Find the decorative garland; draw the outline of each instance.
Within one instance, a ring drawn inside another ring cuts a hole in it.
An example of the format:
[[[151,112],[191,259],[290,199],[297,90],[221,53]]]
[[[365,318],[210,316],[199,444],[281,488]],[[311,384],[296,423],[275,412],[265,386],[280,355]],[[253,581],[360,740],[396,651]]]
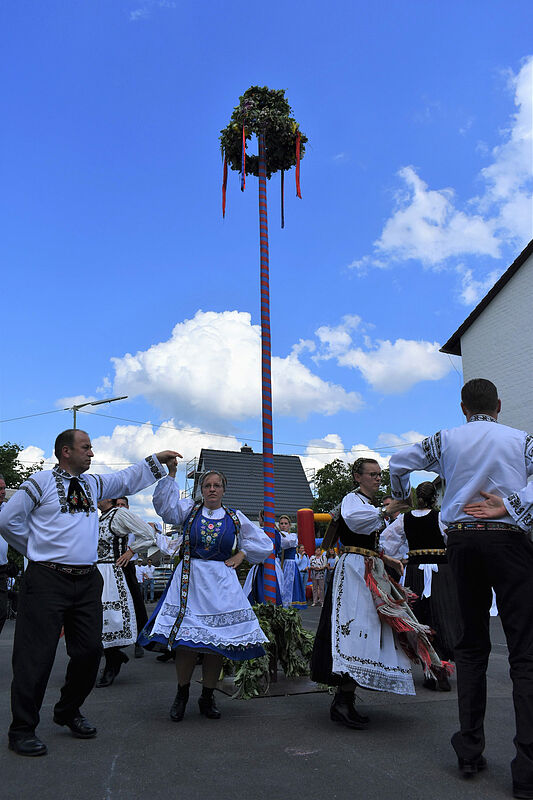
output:
[[[268,653],[275,646],[278,659],[287,678],[309,675],[309,663],[314,641],[314,634],[304,629],[298,611],[293,608],[285,608],[271,604],[257,604],[253,608],[262,629],[270,641],[264,646]],[[231,674],[238,663],[234,678],[235,692],[233,696],[242,699],[249,699],[267,692],[269,685],[269,655],[236,663],[224,658],[224,674]]]
[[[220,139],[224,162],[223,195],[223,216],[225,212],[227,177],[227,166],[241,173],[241,190],[244,191],[246,174],[259,176],[259,156],[247,154],[246,143],[255,135],[263,134],[265,139],[266,165],[266,173],[268,180],[275,172],[282,171],[282,181],[284,171],[296,166],[296,195],[301,198],[300,181],[300,161],[305,152],[305,145],[309,139],[300,130],[297,121],[291,116],[292,110],[285,97],[285,90],[272,90],[267,87],[252,86],[239,98],[240,102],[234,109],[228,126],[221,131]]]

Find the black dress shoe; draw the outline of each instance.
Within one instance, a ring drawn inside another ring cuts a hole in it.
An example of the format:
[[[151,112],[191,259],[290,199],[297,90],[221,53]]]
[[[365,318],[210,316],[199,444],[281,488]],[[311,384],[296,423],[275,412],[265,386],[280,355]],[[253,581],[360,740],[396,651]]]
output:
[[[330,720],[343,724],[347,727],[354,729],[365,729],[368,725],[369,719],[366,715],[359,714],[355,708],[354,703],[354,697],[353,693],[348,693],[342,692],[336,694],[330,708]]]
[[[182,721],[189,697],[189,690],[190,684],[183,686],[178,686],[178,691],[169,712],[171,720],[177,722]]]
[[[220,719],[221,713],[217,707],[213,696],[212,695],[209,697],[200,697],[198,701],[200,713],[210,719]]]
[[[484,756],[482,755],[475,759],[467,760],[458,757],[458,763],[459,769],[465,778],[470,778],[487,767],[487,762]]]
[[[97,730],[94,726],[90,724],[86,718],[80,715],[73,718],[73,719],[66,721],[62,721],[54,716],[54,722],[59,725],[68,727],[72,733],[74,737],[84,739],[94,738],[97,734]]]
[[[96,688],[103,688],[112,685],[114,681],[117,674],[116,670],[113,668],[106,668],[96,683]]]
[[[9,736],[8,748],[13,751],[18,755],[34,757],[46,755],[48,751],[46,745],[34,734],[21,737]]]

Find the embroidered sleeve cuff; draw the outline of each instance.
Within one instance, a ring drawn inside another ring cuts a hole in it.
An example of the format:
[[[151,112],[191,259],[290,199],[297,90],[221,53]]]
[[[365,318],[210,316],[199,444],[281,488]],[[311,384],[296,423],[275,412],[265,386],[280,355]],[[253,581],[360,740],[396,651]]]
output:
[[[533,525],[533,516],[531,507],[528,508],[524,506],[518,493],[513,493],[508,497],[503,499],[504,505],[510,516],[515,520],[516,524],[524,530],[529,531]]]
[[[145,459],[156,481],[164,477],[166,473],[165,473],[161,464],[154,453]]]

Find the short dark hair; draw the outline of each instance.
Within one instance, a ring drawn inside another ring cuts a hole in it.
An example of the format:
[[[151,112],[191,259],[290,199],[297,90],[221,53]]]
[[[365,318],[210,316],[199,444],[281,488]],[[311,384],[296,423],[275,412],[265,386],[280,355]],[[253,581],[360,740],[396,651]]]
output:
[[[489,380],[482,378],[477,378],[469,381],[464,385],[461,391],[461,399],[465,407],[471,414],[488,413],[495,411],[498,405],[498,391],[495,385]]]
[[[374,463],[379,465],[376,459],[370,458],[358,458],[352,466],[352,477],[354,484],[358,482],[356,478],[356,474],[362,474],[363,469],[366,464]]]
[[[129,507],[129,501],[127,497],[125,496],[121,496],[123,497],[113,498],[111,501],[114,507],[117,507],[117,504],[118,500],[123,500],[126,502],[128,509]]]
[[[54,451],[55,456],[59,461],[61,457],[63,446],[72,447],[74,443],[75,435],[78,431],[78,429],[67,429],[60,433],[55,440]]]

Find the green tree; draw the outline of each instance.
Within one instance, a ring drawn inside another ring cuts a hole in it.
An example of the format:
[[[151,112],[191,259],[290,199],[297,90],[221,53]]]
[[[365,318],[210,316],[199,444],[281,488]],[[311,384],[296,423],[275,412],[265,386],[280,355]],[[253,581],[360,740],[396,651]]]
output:
[[[330,512],[342,499],[345,495],[353,489],[353,483],[351,475],[351,465],[344,462],[340,459],[336,459],[317,470],[315,477],[315,488],[317,495],[313,503],[313,511],[323,513]]]
[[[42,470],[43,460],[37,463],[27,466],[22,465],[17,459],[18,455],[24,449],[21,445],[8,442],[0,445],[0,472],[4,477],[7,487],[17,489],[22,482],[35,472]]]

